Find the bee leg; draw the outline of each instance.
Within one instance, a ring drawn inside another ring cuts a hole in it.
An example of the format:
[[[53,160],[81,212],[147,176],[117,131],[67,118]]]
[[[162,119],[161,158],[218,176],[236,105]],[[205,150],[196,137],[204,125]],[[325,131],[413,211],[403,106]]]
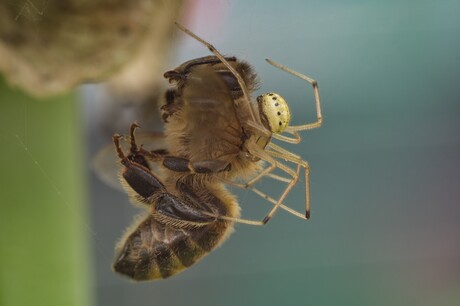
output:
[[[116,145],[118,154],[121,159],[126,158],[130,161],[141,165],[146,168],[150,170],[150,166],[147,160],[156,161],[161,160],[163,156],[168,153],[166,150],[162,149],[151,151],[146,150],[142,148],[142,145],[138,146],[136,142],[135,130],[140,127],[136,122],[132,122],[130,129],[130,149],[129,154],[125,157],[123,153],[121,158],[120,155],[120,150],[121,152],[118,139],[122,137],[118,135],[113,136],[117,138],[115,145]]]
[[[169,218],[176,219],[175,223],[182,221],[186,222],[193,222],[193,226],[201,226],[215,220],[216,218],[212,210],[205,205],[202,205],[200,199],[192,192],[187,189],[181,189],[181,192],[185,198],[185,202],[181,199],[168,192],[164,184],[146,167],[131,160],[125,155],[120,146],[119,141],[120,135],[114,135],[113,140],[119,157],[122,164],[126,167],[122,170],[121,175],[130,188],[137,194],[136,199],[144,203],[150,204],[155,197],[155,211],[160,214],[167,219]]]
[[[132,160],[125,155],[121,148],[119,143],[120,135],[116,134],[113,137],[114,144],[116,148],[117,153],[121,161],[121,164],[125,166],[121,173],[121,175],[129,186],[141,197],[145,199],[150,197],[159,192],[166,192],[166,189],[162,182],[153,174],[152,174],[148,168],[143,165]]]
[[[229,162],[220,160],[205,160],[192,162],[189,160],[184,158],[172,156],[165,156],[163,160],[163,165],[168,169],[178,172],[187,172],[203,174],[210,173],[216,173],[224,171],[228,171],[231,169],[231,165]]]
[[[130,129],[130,154],[137,154],[139,151],[138,147],[136,143],[135,132],[136,129],[140,127],[136,121],[135,121],[131,124]]]

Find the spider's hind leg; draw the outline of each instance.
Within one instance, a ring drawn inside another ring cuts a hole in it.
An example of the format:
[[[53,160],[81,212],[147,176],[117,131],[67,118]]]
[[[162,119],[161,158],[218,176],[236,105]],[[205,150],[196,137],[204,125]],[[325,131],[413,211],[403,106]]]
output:
[[[272,150],[267,151],[270,155],[275,157],[280,158],[293,163],[297,165],[297,175],[299,175],[301,167],[304,169],[305,177],[305,218],[308,219],[310,218],[310,168],[308,162],[304,160],[299,156],[292,153],[273,143],[271,143],[268,145]]]

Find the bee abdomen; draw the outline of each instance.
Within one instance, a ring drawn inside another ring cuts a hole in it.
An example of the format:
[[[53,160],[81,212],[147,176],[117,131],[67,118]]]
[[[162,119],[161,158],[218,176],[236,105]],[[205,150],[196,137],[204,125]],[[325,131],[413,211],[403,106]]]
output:
[[[119,251],[113,266],[115,271],[138,281],[160,279],[166,278],[181,272],[202,258],[218,245],[220,241],[225,234],[228,227],[228,222],[217,221],[209,225],[194,229],[178,229],[167,226],[157,221],[153,216],[149,215],[127,238]]]

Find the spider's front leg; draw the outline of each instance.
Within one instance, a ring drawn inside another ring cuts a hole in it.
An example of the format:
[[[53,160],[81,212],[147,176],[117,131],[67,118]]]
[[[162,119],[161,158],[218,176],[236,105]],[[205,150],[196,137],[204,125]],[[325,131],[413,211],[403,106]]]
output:
[[[273,66],[279,69],[297,77],[308,82],[312,86],[315,99],[315,103],[317,119],[315,122],[296,126],[288,126],[284,131],[294,136],[294,138],[289,137],[275,134],[274,137],[280,140],[291,143],[300,143],[301,139],[300,135],[297,133],[300,131],[309,130],[321,127],[323,120],[321,109],[321,105],[319,93],[319,89],[317,81],[309,77],[291,69],[272,60],[266,59],[267,62]]]

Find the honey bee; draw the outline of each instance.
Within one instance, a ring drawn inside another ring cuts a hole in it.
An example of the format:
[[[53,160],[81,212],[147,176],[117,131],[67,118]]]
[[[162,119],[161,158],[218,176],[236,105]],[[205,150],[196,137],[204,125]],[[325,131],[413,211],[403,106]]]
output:
[[[173,87],[165,92],[165,104],[161,107],[165,124],[164,149],[148,150],[137,144],[135,132],[138,126],[135,122],[131,127],[129,153],[124,151],[120,144],[121,136],[117,134],[112,137],[121,166],[120,180],[134,201],[144,204],[149,213],[129,231],[118,246],[114,267],[115,271],[137,280],[150,280],[166,278],[182,271],[205,256],[224,241],[233,230],[233,222],[255,225],[265,225],[279,208],[304,219],[310,217],[309,164],[296,155],[273,143],[272,138],[291,143],[299,143],[301,139],[298,132],[322,126],[322,119],[318,87],[316,81],[270,60],[266,60],[274,66],[312,84],[316,104],[317,120],[312,123],[290,127],[290,113],[286,101],[277,93],[269,93],[259,96],[254,104],[250,99],[250,95],[258,86],[257,76],[250,65],[233,57],[224,57],[211,45],[178,23],[180,29],[206,46],[214,55],[191,60],[164,74]],[[250,189],[273,204],[272,208],[261,221],[240,218],[240,209],[235,197],[226,189],[226,185]],[[302,168],[305,174],[306,212],[300,213],[283,204],[284,199],[298,180]],[[254,187],[255,183],[265,176],[288,184],[278,199],[274,199]],[[289,177],[272,174],[277,167]],[[279,160],[294,163],[295,170]],[[152,170],[152,164],[161,166]],[[292,136],[281,135],[286,133]]]

